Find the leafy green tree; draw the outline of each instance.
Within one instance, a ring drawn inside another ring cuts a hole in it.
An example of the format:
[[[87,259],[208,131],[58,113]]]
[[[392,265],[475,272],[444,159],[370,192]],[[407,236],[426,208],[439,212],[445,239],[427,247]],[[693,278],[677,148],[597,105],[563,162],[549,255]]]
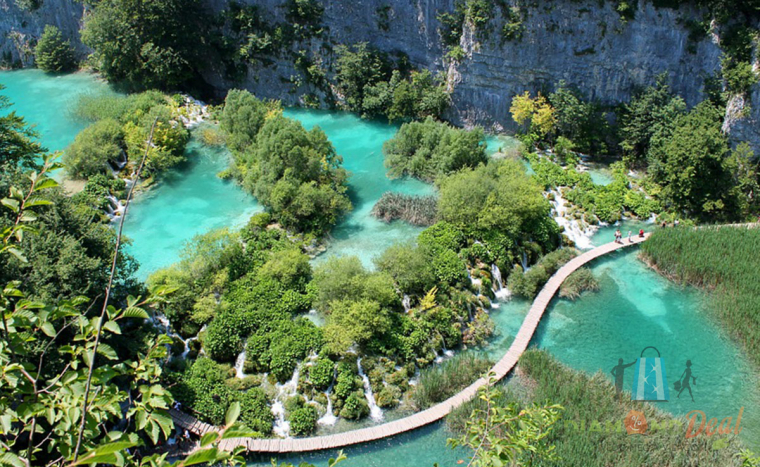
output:
[[[148,152],[145,169],[146,175],[154,175],[173,167],[185,161],[185,149],[190,136],[188,131],[180,122],[176,120],[170,108],[164,105],[152,106],[144,115],[127,122],[123,128],[128,157],[134,160],[139,160],[147,148]],[[153,142],[148,149],[146,145],[153,123],[157,119],[153,138]]]
[[[315,431],[317,426],[317,421],[319,417],[316,408],[312,405],[306,405],[297,409],[291,413],[289,418],[291,433],[297,436],[309,435]]]
[[[351,346],[357,344],[361,345],[368,342],[374,335],[381,335],[388,331],[390,327],[389,311],[374,300],[363,299],[358,301],[341,300],[330,302],[330,312],[325,327],[325,339],[328,352],[335,354],[342,354],[348,351]]]
[[[153,88],[174,88],[187,83],[205,62],[201,56],[206,50],[207,29],[209,21],[199,0],[103,0],[93,4],[90,14],[86,16],[82,34],[82,41],[94,50],[93,63],[109,80],[127,83],[136,89]]]
[[[686,113],[686,103],[679,97],[674,95],[667,83],[667,75],[659,75],[655,85],[647,88],[642,92],[634,97],[629,103],[624,105],[620,118],[619,130],[622,140],[620,145],[624,153],[624,160],[629,167],[642,167],[646,165],[650,146],[668,137],[673,124],[678,117]]]
[[[728,162],[729,148],[726,136],[721,130],[722,116],[720,111],[708,102],[703,102],[687,114],[680,117],[675,122],[670,138],[650,150],[650,160],[649,171],[653,180],[662,186],[661,199],[675,210],[684,212],[688,215],[703,219],[735,219],[739,213],[740,201]]]
[[[487,161],[485,139],[481,128],[468,131],[454,128],[447,124],[435,121],[431,116],[424,121],[405,123],[393,138],[384,143],[385,165],[389,170],[388,174],[392,177],[401,177],[407,175],[428,181],[453,173],[465,167],[473,168]]]
[[[492,378],[490,384],[480,390],[479,397],[486,404],[483,409],[474,409],[466,426],[466,432],[462,437],[448,440],[449,445],[456,448],[462,446],[473,450],[473,456],[469,464],[478,467],[488,467],[497,465],[510,466],[529,466],[538,461],[558,461],[553,447],[549,442],[554,426],[560,418],[563,407],[556,405],[534,405],[520,409],[516,404],[501,406],[495,402],[499,392],[493,388],[494,382]]]
[[[25,170],[37,167],[36,161],[45,151],[36,140],[37,135],[33,129],[27,125],[23,118],[12,111],[7,111],[11,104],[6,96],[0,95],[0,178],[3,182],[3,190],[7,191],[8,176],[20,169]],[[0,91],[6,88],[0,83]]]
[[[124,141],[124,136],[121,124],[113,119],[104,119],[91,125],[77,135],[74,141],[64,152],[63,160],[67,173],[74,178],[82,178],[86,179],[94,175],[108,173],[108,164],[117,161],[123,151]]]
[[[260,128],[263,126],[265,118],[271,106],[257,98],[247,91],[233,89],[227,94],[223,111],[220,117],[221,129],[229,135],[228,146],[234,151],[243,151],[253,144]]]
[[[74,51],[69,41],[64,39],[60,30],[56,27],[52,25],[46,25],[42,34],[35,48],[35,60],[38,67],[45,72],[63,72],[70,71],[76,67],[76,63],[74,55]]]
[[[399,289],[405,293],[422,294],[435,285],[435,272],[429,255],[422,249],[411,243],[399,243],[388,248],[378,257],[374,261],[378,270],[385,272],[391,276]]]
[[[349,47],[342,45],[337,46],[335,50],[337,57],[335,65],[336,69],[336,79],[338,88],[344,97],[349,110],[362,110],[366,88],[379,82],[388,80],[390,72],[387,62],[381,54],[371,48],[365,41]]]

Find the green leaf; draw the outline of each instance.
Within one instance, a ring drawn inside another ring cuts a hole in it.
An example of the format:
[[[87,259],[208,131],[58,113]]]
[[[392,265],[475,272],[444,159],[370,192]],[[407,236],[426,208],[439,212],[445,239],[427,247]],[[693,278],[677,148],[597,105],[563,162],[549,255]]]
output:
[[[240,414],[241,407],[239,401],[233,401],[230,405],[226,413],[225,418],[225,425],[230,428],[237,420]]]
[[[25,467],[25,463],[20,457],[15,454],[10,452],[5,452],[7,453],[0,454],[0,465],[5,465],[15,467]]]
[[[97,350],[99,354],[110,360],[117,360],[118,356],[113,348],[109,345],[104,343],[100,343]]]
[[[114,321],[107,321],[103,326],[103,328],[109,331],[114,334],[121,334],[121,330],[119,324]]]
[[[46,179],[36,184],[34,188],[34,192],[39,191],[59,186],[58,182],[53,179],[49,178],[46,178]]]
[[[201,447],[205,447],[211,444],[219,439],[219,434],[216,432],[211,431],[205,434],[201,437],[200,441],[200,445]]]
[[[13,255],[18,259],[24,263],[28,262],[26,258],[20,250],[14,247],[11,247],[6,250]]]
[[[15,213],[18,213],[19,209],[19,202],[16,200],[8,198],[3,198],[0,202],[1,203],[5,206],[7,207]]]
[[[46,322],[41,325],[40,329],[41,329],[43,333],[49,337],[55,337],[56,333],[56,331],[53,325],[49,322]]]
[[[188,456],[184,461],[181,461],[179,465],[186,467],[188,466],[206,463],[212,463],[217,460],[218,455],[218,451],[216,447],[208,449],[197,451]]]
[[[149,317],[148,313],[144,310],[137,307],[131,306],[127,308],[122,312],[122,317],[127,318],[137,318],[148,319]]]

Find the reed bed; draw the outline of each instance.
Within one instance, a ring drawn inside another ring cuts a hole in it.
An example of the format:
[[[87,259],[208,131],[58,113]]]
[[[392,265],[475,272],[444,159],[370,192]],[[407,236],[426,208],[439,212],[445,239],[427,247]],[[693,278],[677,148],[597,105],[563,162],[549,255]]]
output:
[[[437,198],[434,196],[416,196],[390,192],[385,192],[371,210],[372,215],[386,222],[390,222],[394,220],[402,220],[417,226],[428,226],[432,225],[436,222],[437,212]]]
[[[412,395],[414,406],[421,410],[443,401],[454,395],[476,381],[479,377],[484,375],[493,365],[492,361],[472,353],[461,353],[437,365],[429,367],[421,371],[416,387]]]
[[[760,365],[760,255],[760,229],[743,227],[709,227],[696,229],[688,228],[674,228],[657,230],[642,246],[641,254],[648,263],[662,274],[680,283],[693,285],[710,291],[711,308],[731,334],[743,344],[754,363]]]
[[[691,439],[685,439],[687,423],[685,418],[677,418],[661,411],[651,404],[631,401],[629,392],[617,397],[613,383],[600,373],[591,375],[566,367],[545,351],[531,349],[525,352],[520,359],[518,377],[512,379],[508,384],[499,386],[498,404],[525,406],[531,403],[552,403],[562,405],[564,410],[549,439],[559,457],[556,461],[539,460],[530,465],[537,466],[574,466],[593,467],[597,466],[636,467],[644,465],[661,467],[680,466],[742,466],[741,460],[735,456],[745,446],[733,435],[724,435],[728,444],[720,449],[714,449],[715,439],[702,436]],[[455,435],[460,435],[474,408],[482,407],[483,401],[475,399],[455,410],[447,417],[446,422]],[[649,426],[646,435],[629,435],[624,428],[624,421],[630,410],[643,411]]]

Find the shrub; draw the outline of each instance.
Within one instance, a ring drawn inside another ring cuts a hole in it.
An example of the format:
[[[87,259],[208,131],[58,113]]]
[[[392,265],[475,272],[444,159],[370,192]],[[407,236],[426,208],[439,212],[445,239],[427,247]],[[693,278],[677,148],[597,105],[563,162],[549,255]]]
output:
[[[68,40],[64,40],[62,33],[57,27],[50,25],[46,25],[42,34],[35,48],[35,60],[38,67],[45,72],[63,72],[70,71],[76,67],[76,63],[74,55],[74,51]]]
[[[243,393],[238,398],[241,406],[240,421],[247,427],[259,433],[263,436],[269,435],[272,431],[272,424],[274,417],[271,411],[270,401],[262,389],[258,388],[253,388]]]
[[[464,244],[465,240],[465,236],[463,232],[450,223],[444,221],[440,221],[426,229],[419,235],[417,240],[419,245],[436,254],[446,250],[459,251]]]
[[[440,284],[451,285],[462,283],[467,279],[467,271],[464,263],[454,251],[450,250],[445,250],[434,256],[432,266],[436,277]]]
[[[340,412],[340,416],[349,420],[358,420],[366,416],[370,413],[370,410],[366,399],[361,391],[357,391],[352,393],[351,393],[345,401],[343,407]]]
[[[426,368],[420,372],[419,380],[412,395],[412,399],[417,409],[424,409],[443,401],[447,399],[471,384],[486,372],[494,364],[490,361],[472,353],[457,354],[454,358],[445,361],[439,365]]]
[[[124,137],[121,126],[117,121],[110,119],[95,122],[77,135],[74,142],[64,151],[63,162],[69,175],[75,178],[88,178],[98,174],[108,173],[108,163],[118,160],[123,151]]]
[[[334,375],[335,364],[331,359],[324,357],[320,357],[309,369],[309,378],[311,382],[317,390],[324,390],[328,388],[333,381]]]
[[[560,287],[559,294],[560,297],[574,300],[580,296],[585,291],[597,291],[600,287],[599,283],[590,269],[584,267],[577,270],[568,276]]]
[[[431,225],[435,222],[437,207],[437,200],[435,196],[416,196],[390,192],[386,192],[382,196],[372,208],[371,214],[385,222],[390,222],[394,220],[402,220],[417,226],[427,226]]]
[[[293,411],[289,416],[290,428],[291,433],[296,436],[308,435],[314,432],[317,426],[318,414],[317,409],[312,405],[308,404]]]

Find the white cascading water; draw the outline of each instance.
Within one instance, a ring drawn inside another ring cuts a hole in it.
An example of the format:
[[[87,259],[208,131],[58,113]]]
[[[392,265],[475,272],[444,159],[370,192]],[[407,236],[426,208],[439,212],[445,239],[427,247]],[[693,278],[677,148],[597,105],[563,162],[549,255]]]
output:
[[[494,262],[491,267],[492,278],[492,282],[496,299],[504,301],[509,299],[511,295],[510,291],[504,287],[502,277],[500,270]]]
[[[361,358],[357,358],[357,363],[359,375],[363,381],[365,392],[365,397],[367,400],[370,410],[370,417],[375,421],[381,421],[383,418],[383,412],[381,408],[377,406],[371,387],[370,382],[368,378],[364,372],[361,366]]]
[[[107,209],[107,213],[109,217],[113,220],[119,218],[122,214],[124,210],[124,205],[115,197],[109,194],[107,197],[109,204],[106,209]]]
[[[333,375],[333,380],[325,393],[324,393],[327,399],[326,411],[324,415],[318,419],[317,424],[325,426],[333,426],[337,422],[338,418],[334,415],[332,402],[330,398],[331,393],[332,393],[337,372],[337,368],[335,368]]]
[[[297,390],[299,375],[299,369],[297,366],[294,371],[293,376],[290,380],[282,384],[277,383],[275,386],[278,392],[272,405],[271,410],[275,418],[273,430],[277,435],[285,438],[289,437],[290,426],[289,422],[285,420],[285,410],[283,402],[287,398],[296,394]]]
[[[243,350],[236,359],[234,367],[236,373],[236,377],[242,379],[247,375],[244,373],[244,366],[246,358],[246,352],[247,351]]]
[[[550,192],[554,195],[554,199],[550,201],[553,208],[555,221],[564,229],[564,234],[575,243],[576,247],[580,249],[588,249],[593,247],[591,239],[597,228],[589,225],[583,226],[584,222],[576,219],[570,219],[566,217],[567,208],[566,203],[559,190],[553,190]]]
[[[403,307],[405,312],[408,314],[411,308],[411,299],[408,294],[404,294],[402,302]]]

